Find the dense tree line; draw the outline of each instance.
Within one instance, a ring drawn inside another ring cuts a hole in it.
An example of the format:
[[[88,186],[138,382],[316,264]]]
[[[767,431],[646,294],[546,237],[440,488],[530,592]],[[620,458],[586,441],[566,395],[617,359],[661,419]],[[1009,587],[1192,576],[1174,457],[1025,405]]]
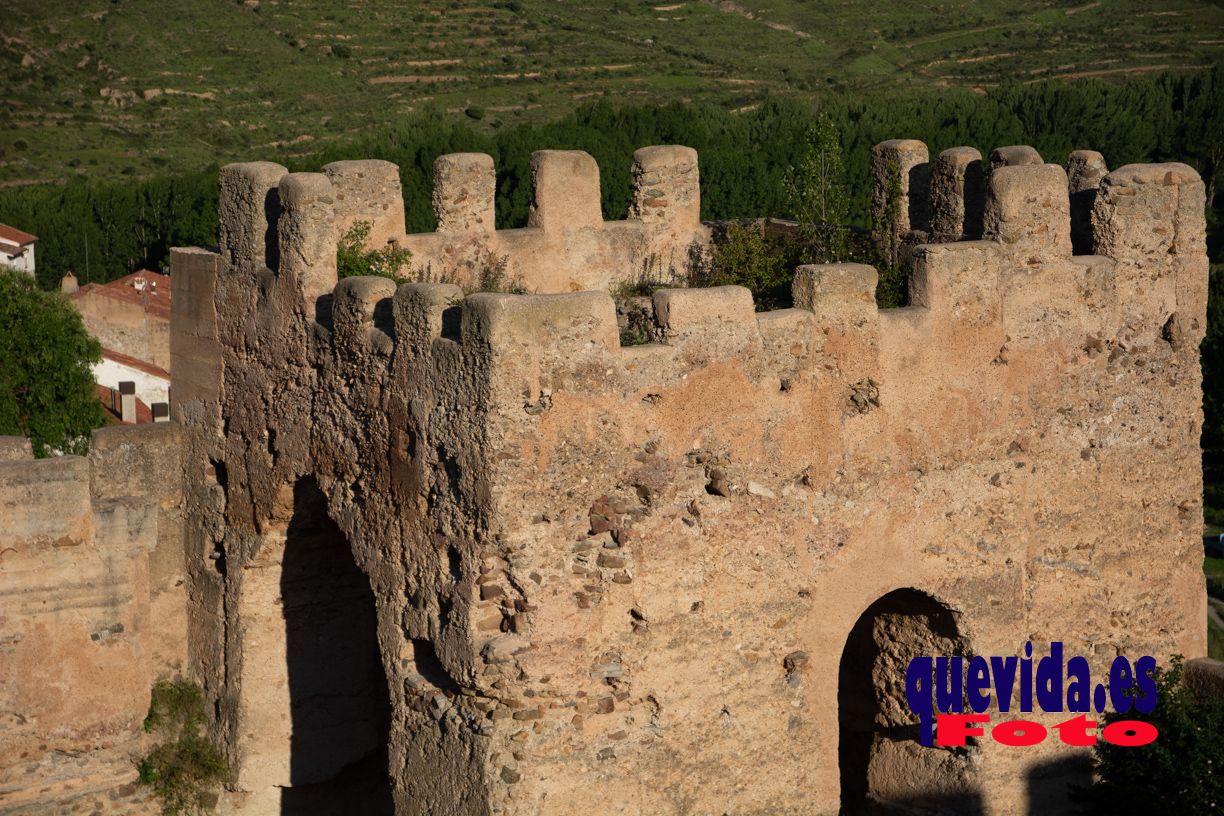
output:
[[[530,155],[535,149],[587,149],[598,161],[603,179],[602,204],[607,218],[623,218],[628,206],[631,153],[640,145],[677,143],[697,148],[702,162],[703,214],[707,219],[788,214],[785,174],[801,154],[816,110],[823,111],[835,123],[841,142],[852,221],[866,225],[870,147],[885,138],[921,138],[935,151],[964,143],[986,151],[998,145],[1033,144],[1048,160],[1062,162],[1075,147],[1101,150],[1112,168],[1135,161],[1182,160],[1195,166],[1209,179],[1217,178],[1224,153],[1224,70],[1109,83],[1094,80],[1002,86],[982,94],[950,89],[908,90],[864,96],[822,96],[805,103],[772,100],[747,113],[675,104],[663,107],[619,107],[603,102],[587,106],[557,122],[484,132],[452,119],[420,117],[312,157],[285,162],[292,170],[315,170],[328,161],[343,158],[384,158],[400,165],[410,230],[433,229],[430,195],[433,159],[446,152],[477,151],[493,154],[498,166],[498,226],[522,226],[530,203]],[[123,182],[75,182],[62,186],[0,190],[0,220],[39,235],[39,281],[49,288],[69,269],[90,281],[109,280],[141,266],[161,267],[171,246],[216,242],[217,167],[190,173]],[[271,154],[244,158],[283,159]]]

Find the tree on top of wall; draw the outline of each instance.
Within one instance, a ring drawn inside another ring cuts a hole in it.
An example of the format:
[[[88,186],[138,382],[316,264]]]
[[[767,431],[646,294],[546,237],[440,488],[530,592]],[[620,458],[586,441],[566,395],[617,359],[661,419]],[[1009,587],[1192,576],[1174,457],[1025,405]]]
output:
[[[91,430],[103,424],[104,414],[97,396],[91,364],[101,359],[100,343],[88,334],[79,315],[62,294],[40,291],[25,273],[0,268],[0,347],[5,351],[0,356],[0,434],[29,436],[36,457],[58,453],[85,454]]]

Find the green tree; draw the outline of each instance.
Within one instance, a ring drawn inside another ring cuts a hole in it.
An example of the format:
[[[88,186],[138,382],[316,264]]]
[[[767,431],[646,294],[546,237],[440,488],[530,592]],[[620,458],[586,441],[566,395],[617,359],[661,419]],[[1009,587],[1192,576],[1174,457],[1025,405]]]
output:
[[[94,378],[90,366],[101,358],[100,343],[86,332],[80,316],[62,294],[37,290],[33,280],[23,273],[0,268],[0,363],[0,434],[29,436],[36,456],[64,453],[81,454],[87,451],[90,431],[104,423],[104,414],[96,394]]]
[[[788,168],[784,181],[787,204],[792,214],[800,223],[801,233],[807,245],[804,261],[816,263],[843,261],[848,253],[848,232],[849,208],[841,144],[838,131],[831,116],[822,110],[804,136],[803,150],[797,163]]]
[[[1182,683],[1182,658],[1175,657],[1168,668],[1157,671],[1157,705],[1152,713],[1108,713],[1101,717],[1100,727],[1122,720],[1141,720],[1155,725],[1160,734],[1155,741],[1139,748],[1113,745],[1099,739],[1095,751],[1098,782],[1081,794],[1091,813],[1137,814],[1142,813],[1197,814],[1218,813],[1224,801],[1224,774],[1217,768],[1224,759],[1224,698],[1198,700]]]

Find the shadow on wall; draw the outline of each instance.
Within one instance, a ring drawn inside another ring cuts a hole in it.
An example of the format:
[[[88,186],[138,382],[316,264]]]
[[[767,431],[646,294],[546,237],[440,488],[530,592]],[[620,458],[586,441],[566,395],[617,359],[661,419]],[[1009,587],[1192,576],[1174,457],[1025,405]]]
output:
[[[287,529],[281,581],[286,640],[292,724],[290,767],[291,786],[281,789],[281,815],[318,816],[344,813],[378,815],[394,813],[386,756],[391,706],[378,646],[375,599],[366,576],[355,563],[345,536],[327,514],[325,498],[313,480],[304,478],[295,485],[293,514]]]
[[[1031,816],[1045,816],[1049,814],[1072,814],[1087,812],[1073,805],[1071,797],[1074,791],[1088,789],[1093,781],[1093,761],[1090,754],[1084,753],[1037,763],[1027,771],[1028,806],[1027,813]]]
[[[948,814],[976,816],[985,812],[977,779],[980,762],[979,748],[953,749],[921,746],[919,729],[904,697],[905,669],[911,658],[923,655],[954,655],[967,653],[969,642],[960,634],[953,612],[930,595],[911,589],[900,589],[882,596],[863,612],[848,636],[839,667],[839,758],[842,816],[864,816],[880,814]]]

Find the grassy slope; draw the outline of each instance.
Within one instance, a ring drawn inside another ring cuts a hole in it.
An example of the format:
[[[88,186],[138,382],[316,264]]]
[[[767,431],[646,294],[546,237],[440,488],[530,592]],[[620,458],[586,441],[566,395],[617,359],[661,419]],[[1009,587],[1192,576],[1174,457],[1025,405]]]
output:
[[[144,173],[243,158],[286,145],[305,153],[418,111],[481,114],[484,126],[551,118],[598,94],[629,102],[695,100],[737,108],[754,104],[768,93],[811,94],[827,88],[866,88],[909,83],[981,87],[1002,81],[1206,65],[1224,53],[1224,8],[1205,0],[1089,3],[947,0],[941,3],[773,0],[706,2],[699,0],[515,0],[495,3],[373,0],[8,0],[9,15],[0,36],[0,74],[7,103],[0,111],[0,184]]]

